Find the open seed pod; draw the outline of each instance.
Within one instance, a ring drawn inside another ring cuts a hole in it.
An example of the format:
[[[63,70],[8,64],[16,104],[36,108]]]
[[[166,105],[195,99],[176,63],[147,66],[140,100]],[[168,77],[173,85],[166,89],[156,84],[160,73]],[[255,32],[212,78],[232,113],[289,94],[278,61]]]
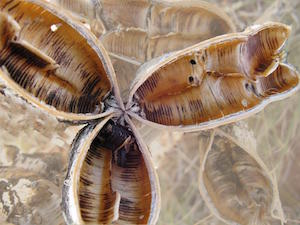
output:
[[[126,126],[121,125],[109,117],[101,121],[97,126],[89,125],[83,129],[74,141],[69,168],[63,191],[63,207],[68,224],[108,224],[112,223],[117,224],[155,224],[157,220],[160,206],[160,195],[157,177],[150,159],[148,151],[139,136],[133,125],[128,117],[126,117]]]
[[[101,117],[108,113],[107,109],[103,103],[113,92],[121,108],[123,104],[120,100],[119,94],[117,88],[112,88],[117,86],[113,69],[108,57],[103,47],[89,31],[84,27],[63,14],[56,8],[49,4],[38,1],[4,0],[0,2],[0,30],[1,34],[0,53],[0,76],[6,83],[10,87],[29,102],[37,106],[45,109],[50,113],[64,120],[88,120]]]
[[[100,38],[104,46],[110,54],[116,73],[119,83],[120,90],[124,101],[128,100],[128,90],[130,85],[133,80],[138,67],[143,63],[157,56],[187,47],[218,35],[229,33],[235,31],[235,27],[229,17],[220,9],[212,4],[200,1],[181,0],[172,2],[173,1],[121,0],[102,0],[101,5],[102,11],[101,15],[108,31]],[[126,69],[123,69],[125,65]]]
[[[274,221],[278,219],[282,221],[285,221],[280,203],[278,191],[276,182],[274,178],[260,159],[255,151],[251,151],[219,133],[212,132],[209,144],[199,151],[203,153],[201,159],[201,167],[199,175],[199,186],[200,192],[211,212],[220,219],[227,224],[256,225],[274,224]]]
[[[283,58],[282,48],[290,32],[290,28],[284,24],[276,23],[269,23],[262,25],[254,26],[241,33],[231,34],[216,37],[172,54],[155,59],[145,64],[141,67],[131,88],[129,99],[127,106],[130,115],[144,122],[160,128],[170,127],[174,129],[188,131],[206,129],[242,119],[260,110],[269,103],[286,97],[295,92],[299,87],[299,75],[293,67],[282,62]]]

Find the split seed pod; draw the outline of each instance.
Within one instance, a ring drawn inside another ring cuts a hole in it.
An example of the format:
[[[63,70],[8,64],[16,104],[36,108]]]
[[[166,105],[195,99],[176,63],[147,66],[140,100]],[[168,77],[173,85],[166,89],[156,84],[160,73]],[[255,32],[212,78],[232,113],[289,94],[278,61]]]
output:
[[[63,193],[63,206],[68,224],[82,224],[86,223],[99,224],[108,224],[112,223],[121,224],[155,224],[158,218],[160,203],[159,187],[157,177],[148,152],[139,135],[128,117],[125,127],[107,118],[97,125],[88,125],[78,136],[74,142],[71,154],[71,162],[65,182]]]
[[[104,103],[105,99],[111,96],[113,87],[116,86],[116,79],[108,57],[103,47],[84,27],[61,14],[57,9],[39,1],[19,1],[21,0],[7,1],[0,1],[0,21],[1,33],[0,56],[0,77],[20,95],[30,102],[40,107],[45,109],[50,113],[64,120],[88,120],[101,117],[108,113]],[[115,89],[114,94],[118,99],[118,93]]]
[[[201,159],[201,168],[199,176],[199,187],[201,194],[212,213],[227,224],[257,225],[270,224],[275,219],[286,220],[275,213],[283,215],[279,199],[279,195],[276,182],[273,177],[259,157],[256,152],[252,151],[240,146],[236,143],[226,137],[212,134],[209,145],[206,152],[201,149],[204,153]]]
[[[293,67],[284,63],[282,48],[290,32],[290,27],[279,23],[267,23],[263,25],[254,26],[241,33],[231,34],[216,37],[167,56],[155,59],[145,64],[141,67],[131,88],[127,108],[131,108],[129,114],[143,122],[161,128],[171,127],[173,129],[189,131],[211,128],[245,118],[259,111],[270,102],[285,98],[299,89],[299,75]]]

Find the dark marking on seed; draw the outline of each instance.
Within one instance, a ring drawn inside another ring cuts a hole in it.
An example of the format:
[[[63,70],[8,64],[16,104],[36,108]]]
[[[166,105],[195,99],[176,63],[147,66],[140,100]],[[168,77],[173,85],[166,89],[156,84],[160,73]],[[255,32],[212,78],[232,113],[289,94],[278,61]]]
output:
[[[11,4],[14,0],[11,0],[7,2],[3,5],[2,9],[6,8],[7,6]]]
[[[197,62],[193,59],[191,59],[190,62],[190,64],[195,65],[196,63]]]
[[[20,5],[21,2],[19,2],[13,6],[7,10],[10,12],[11,11]]]
[[[193,76],[189,76],[188,79],[190,84],[191,82],[191,85],[194,81],[194,77]]]

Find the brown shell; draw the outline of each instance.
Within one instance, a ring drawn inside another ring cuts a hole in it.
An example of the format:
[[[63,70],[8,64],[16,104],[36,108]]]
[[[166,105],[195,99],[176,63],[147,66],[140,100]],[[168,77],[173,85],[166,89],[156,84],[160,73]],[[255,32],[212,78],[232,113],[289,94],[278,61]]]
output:
[[[172,127],[172,129],[197,130],[214,127],[244,118],[260,110],[270,102],[286,97],[297,90],[299,86],[299,75],[295,69],[289,65],[282,63],[283,60],[281,50],[290,32],[290,28],[284,24],[276,23],[269,23],[263,25],[250,27],[245,32],[221,36],[208,40],[173,54],[156,59],[141,67],[132,86],[127,107],[131,111],[131,115],[145,122],[158,127]]]
[[[111,93],[113,84],[117,86],[113,69],[104,49],[89,31],[79,24],[74,22],[69,18],[60,13],[53,6],[37,1],[3,0],[0,4],[0,20],[2,32],[7,35],[1,35],[0,64],[0,77],[19,94],[30,102],[47,109],[51,113],[63,119],[70,120],[85,120],[100,117],[105,110],[103,103],[104,99]],[[118,89],[114,88],[116,98],[118,98]],[[6,26],[10,32],[6,32]]]
[[[108,117],[95,127],[95,125],[87,126],[78,136],[74,142],[71,157],[71,162],[68,172],[63,191],[63,207],[68,224],[82,224],[86,223],[99,224],[108,224],[112,223],[121,224],[153,224],[157,222],[160,205],[160,198],[159,187],[157,177],[148,152],[132,124],[128,118],[129,124],[125,127],[114,122]],[[129,141],[128,136],[133,142]]]

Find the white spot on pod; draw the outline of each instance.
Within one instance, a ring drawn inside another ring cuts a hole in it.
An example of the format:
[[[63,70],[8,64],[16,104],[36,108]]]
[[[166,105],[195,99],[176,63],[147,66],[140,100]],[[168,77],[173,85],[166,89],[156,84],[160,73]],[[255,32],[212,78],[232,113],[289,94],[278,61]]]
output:
[[[52,32],[56,32],[59,28],[61,25],[62,24],[53,24],[53,26],[52,24],[50,28]]]
[[[242,102],[241,102],[244,107],[247,107],[248,105],[248,101],[245,99],[243,99]]]

